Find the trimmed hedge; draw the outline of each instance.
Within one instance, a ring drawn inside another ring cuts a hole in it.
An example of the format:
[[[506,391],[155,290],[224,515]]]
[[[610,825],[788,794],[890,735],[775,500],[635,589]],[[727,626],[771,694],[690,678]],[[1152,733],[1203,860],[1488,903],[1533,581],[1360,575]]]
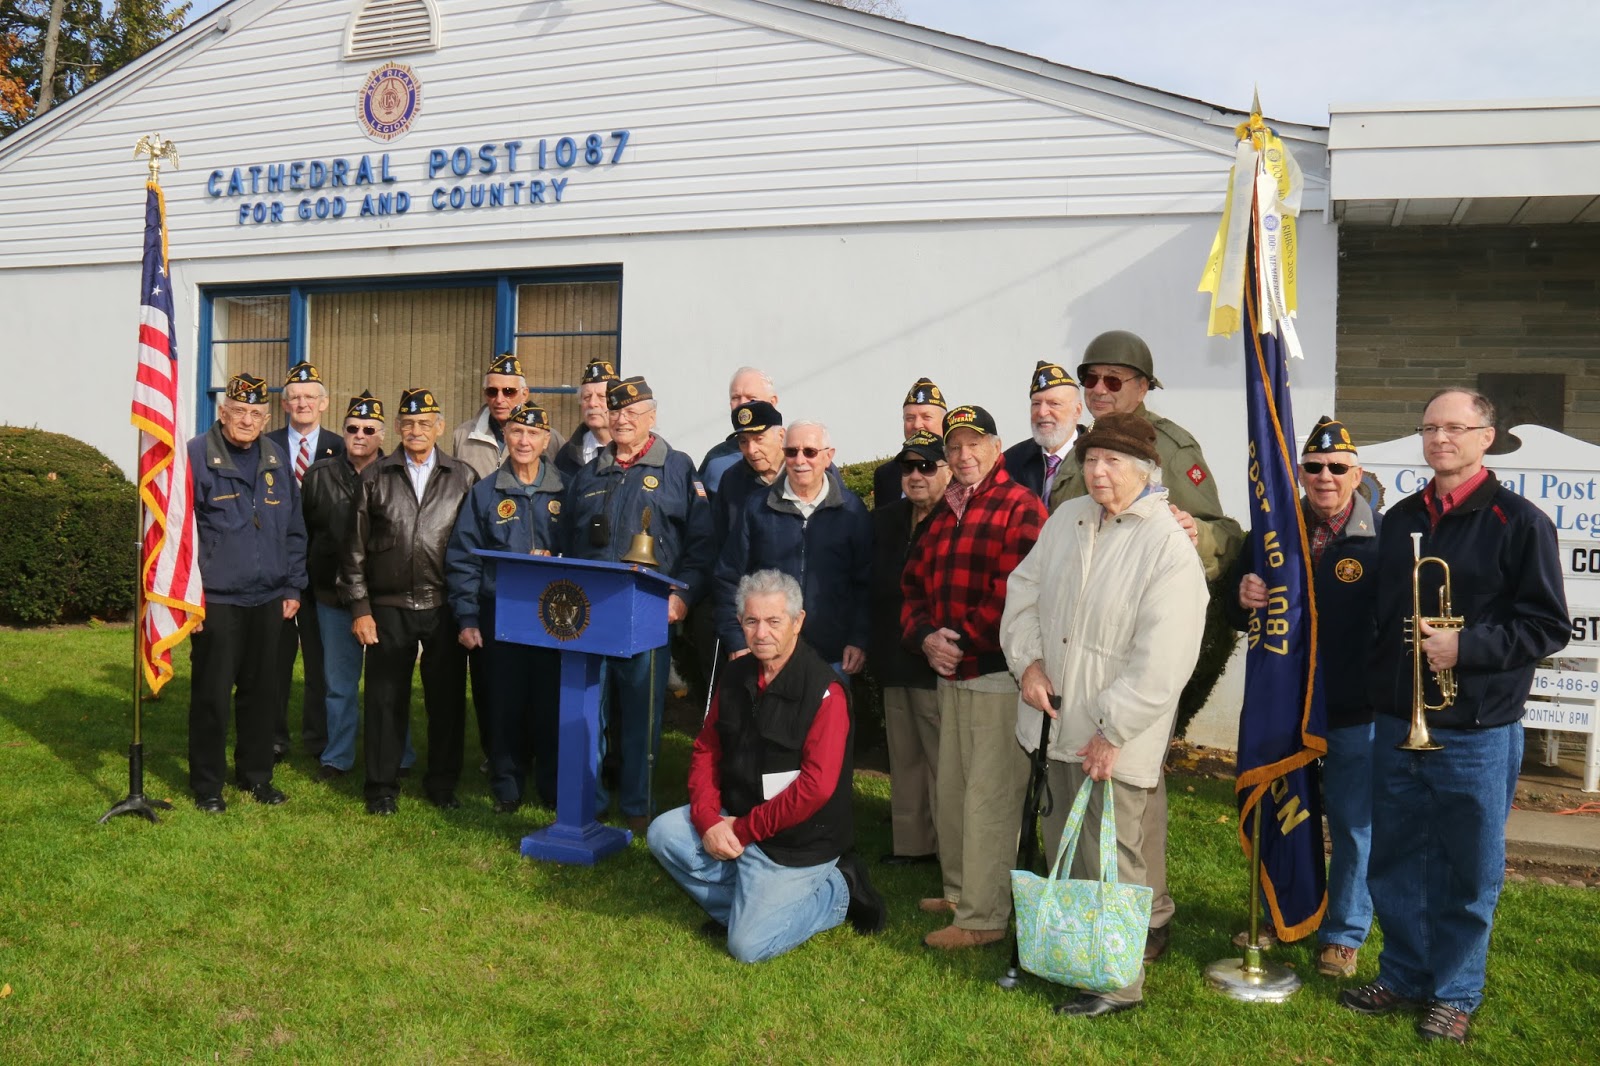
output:
[[[873,495],[873,476],[876,469],[890,457],[885,456],[879,458],[860,461],[840,466],[839,470],[845,486],[863,500],[869,509],[875,506]]]
[[[7,578],[0,586],[0,623],[43,624],[92,618],[125,618],[132,610],[136,567],[137,492],[118,467],[91,446],[65,435],[0,425],[0,570]]]

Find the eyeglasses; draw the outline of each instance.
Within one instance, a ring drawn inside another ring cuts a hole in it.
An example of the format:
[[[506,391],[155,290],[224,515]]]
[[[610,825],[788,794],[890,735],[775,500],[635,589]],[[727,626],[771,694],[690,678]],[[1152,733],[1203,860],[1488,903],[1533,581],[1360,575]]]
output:
[[[222,409],[226,411],[236,420],[248,424],[266,423],[268,416],[267,412],[249,407],[232,407],[226,406]]]
[[[1458,424],[1425,424],[1415,428],[1416,432],[1423,437],[1427,437],[1442,433],[1449,438],[1456,438],[1469,431],[1492,428],[1488,426],[1477,426]]]
[[[787,458],[795,458],[802,454],[808,459],[814,459],[826,449],[813,447],[786,447],[782,450]]]
[[[1336,476],[1341,476],[1349,472],[1353,468],[1347,464],[1330,462],[1326,463],[1315,461],[1306,461],[1301,464],[1302,468],[1307,474],[1316,475],[1321,474],[1325,469]]]
[[[514,398],[522,392],[522,387],[502,387],[486,386],[483,391],[484,395],[487,399],[494,399],[497,395],[504,398],[509,399]]]
[[[1113,393],[1119,392],[1125,383],[1132,379],[1086,370],[1082,374],[1081,382],[1085,391],[1092,389],[1098,384],[1104,384],[1106,391]]]
[[[367,436],[375,436],[378,432],[378,428],[371,426],[348,425],[344,428],[344,432],[349,435],[361,434]]]
[[[935,460],[923,459],[925,460],[899,460],[899,466],[903,476],[918,473],[925,475],[933,475],[943,463]]]

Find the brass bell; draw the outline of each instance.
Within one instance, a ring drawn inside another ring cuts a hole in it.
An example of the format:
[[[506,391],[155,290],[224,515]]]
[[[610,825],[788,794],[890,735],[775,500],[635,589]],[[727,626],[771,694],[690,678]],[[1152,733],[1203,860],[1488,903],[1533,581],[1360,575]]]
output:
[[[659,565],[655,552],[655,538],[650,534],[651,512],[647,506],[642,513],[642,531],[632,537],[629,550],[621,557],[621,561],[656,569]]]

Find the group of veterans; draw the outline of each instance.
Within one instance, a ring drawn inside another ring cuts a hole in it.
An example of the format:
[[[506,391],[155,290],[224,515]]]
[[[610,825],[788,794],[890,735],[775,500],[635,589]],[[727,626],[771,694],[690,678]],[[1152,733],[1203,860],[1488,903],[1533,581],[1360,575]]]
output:
[[[882,864],[938,867],[939,885],[917,908],[945,923],[923,938],[931,950],[975,949],[1005,939],[1029,770],[1043,734],[1052,808],[1040,818],[1048,851],[1061,847],[1068,800],[1088,784],[1090,827],[1113,795],[1117,878],[1153,889],[1145,964],[1165,954],[1176,908],[1167,887],[1165,758],[1214,595],[1241,629],[1270,595],[1193,435],[1144,404],[1157,379],[1149,346],[1130,331],[1096,336],[1075,369],[1041,359],[1027,380],[1030,437],[1006,447],[989,410],[950,402],[931,379],[918,379],[903,399],[899,450],[874,472],[872,510],[844,484],[825,424],[784,418],[771,377],[742,367],[729,383],[730,434],[697,464],[658,435],[651,387],[596,359],[578,385],[582,421],[566,439],[553,430],[511,354],[496,358],[484,378],[484,407],[440,450],[447,423],[429,389],[407,389],[396,414],[401,447],[384,455],[384,404],[365,392],[348,403],[342,437],[319,428],[329,399],[315,366],[298,364],[281,391],[289,426],[263,438],[268,387],[247,373],[230,380],[215,426],[189,444],[208,614],[194,641],[190,783],[201,811],[222,812],[230,696],[236,721],[235,780],[259,803],[283,803],[271,774],[289,745],[285,708],[297,646],[305,661],[302,741],[328,781],[353,770],[357,728],[363,725],[367,811],[392,815],[411,763],[409,689],[420,650],[428,745],[423,791],[436,807],[458,808],[469,673],[495,812],[555,802],[556,653],[495,639],[495,567],[478,549],[619,561],[637,533],[653,536],[658,569],[684,586],[669,598],[668,622],[684,623],[710,676],[708,712],[692,749],[686,806],[653,817],[651,772],[659,746],[669,657],[651,652],[606,662],[601,696],[620,815],[707,916],[704,928],[742,962],[768,960],[847,920],[861,934],[883,929],[888,911],[856,849],[851,797],[856,720],[851,681],[868,666],[881,690],[890,763],[892,848]],[[1375,916],[1386,934],[1375,978],[1340,995],[1356,1013],[1417,1012],[1420,1037],[1462,1042],[1483,995],[1487,946],[1503,874],[1504,828],[1521,760],[1521,710],[1538,660],[1563,646],[1569,629],[1553,527],[1483,465],[1495,434],[1493,405],[1472,389],[1446,388],[1427,404],[1419,431],[1433,480],[1380,517],[1362,494],[1358,449],[1344,425],[1325,416],[1306,439],[1299,474],[1320,634],[1315,650],[1329,746],[1320,770],[1332,848],[1316,968],[1331,979],[1352,979]],[[1431,720],[1442,751],[1396,751],[1412,715],[1412,670],[1404,636],[1415,551],[1447,560],[1466,627],[1418,634],[1428,674],[1452,668],[1461,681],[1454,705]],[[1093,1019],[1140,1005],[1144,969],[1126,988],[1071,996],[1056,1012]],[[1070,876],[1091,879],[1102,863],[1093,828],[1079,840]]]

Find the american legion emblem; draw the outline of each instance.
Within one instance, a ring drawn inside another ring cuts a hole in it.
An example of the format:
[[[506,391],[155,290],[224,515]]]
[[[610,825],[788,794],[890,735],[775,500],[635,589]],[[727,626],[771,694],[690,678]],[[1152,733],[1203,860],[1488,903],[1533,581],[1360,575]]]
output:
[[[502,520],[510,520],[516,515],[516,504],[514,500],[507,499],[501,501],[497,507],[497,513]]]
[[[656,476],[652,475],[646,475],[642,480],[643,487],[648,490],[654,490],[659,486],[660,482]]]
[[[420,83],[410,67],[390,62],[371,72],[358,94],[358,118],[363,130],[369,138],[383,142],[392,141],[407,132],[420,110],[421,98]]]
[[[559,579],[551,582],[540,596],[538,612],[539,620],[546,634],[564,642],[574,639],[582,634],[590,622],[590,602],[582,587],[569,580]]]
[[[1341,581],[1347,583],[1353,583],[1359,580],[1363,575],[1363,568],[1361,563],[1353,558],[1345,558],[1338,561],[1335,567],[1335,575]]]

